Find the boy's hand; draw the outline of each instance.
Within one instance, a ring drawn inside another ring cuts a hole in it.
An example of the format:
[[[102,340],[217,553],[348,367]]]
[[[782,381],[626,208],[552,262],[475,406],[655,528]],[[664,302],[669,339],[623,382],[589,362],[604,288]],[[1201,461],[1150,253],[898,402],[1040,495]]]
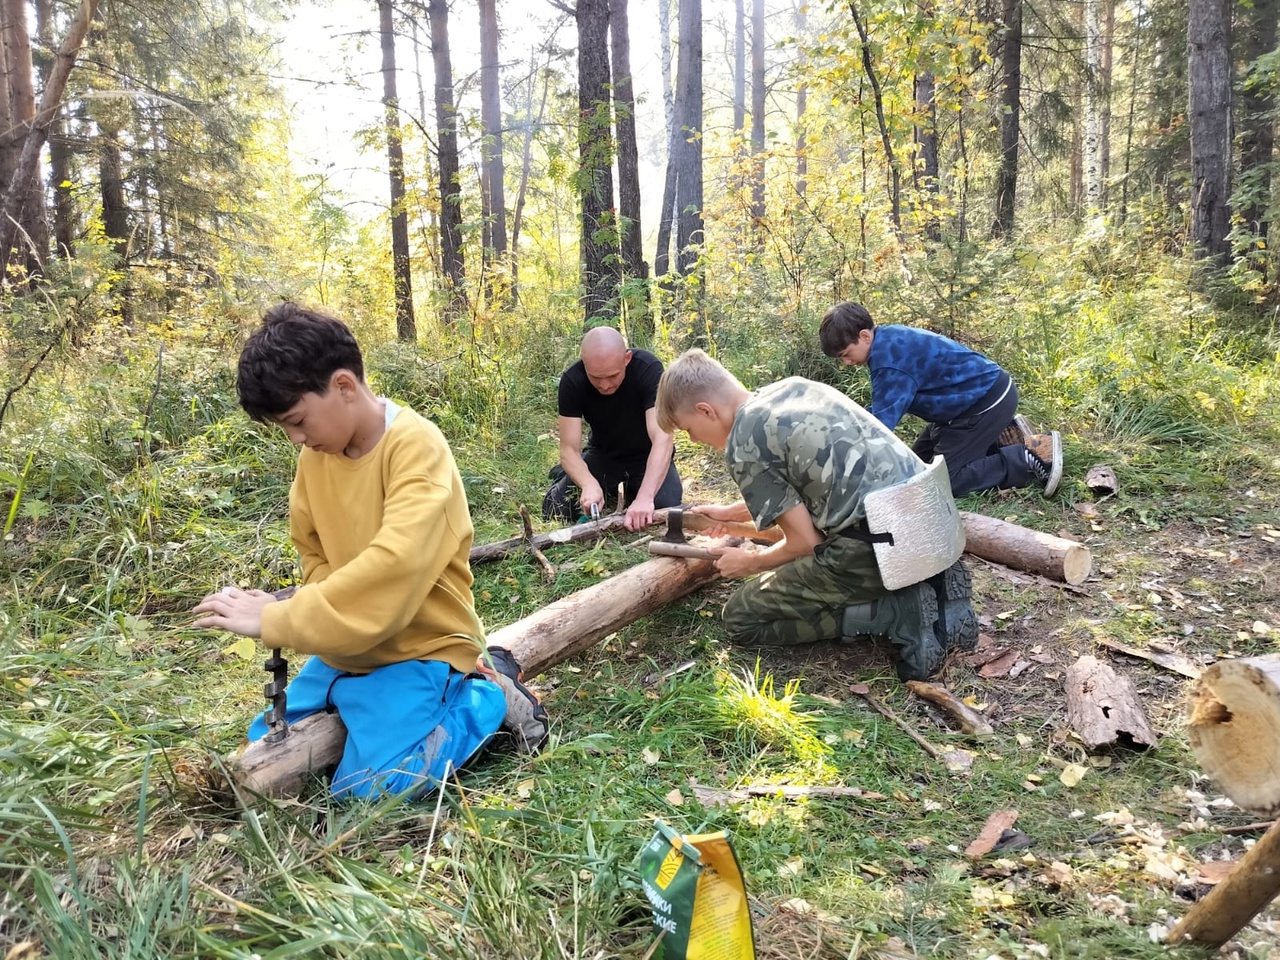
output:
[[[712,553],[719,553],[715,564],[717,571],[724,577],[728,579],[737,579],[747,577],[759,572],[757,550],[754,544],[749,544],[739,547],[710,548]]]
[[[193,613],[203,615],[192,624],[196,628],[219,629],[258,639],[261,633],[262,609],[278,599],[272,594],[261,590],[244,590],[234,587],[227,587],[220,591],[209,595],[193,608]]]

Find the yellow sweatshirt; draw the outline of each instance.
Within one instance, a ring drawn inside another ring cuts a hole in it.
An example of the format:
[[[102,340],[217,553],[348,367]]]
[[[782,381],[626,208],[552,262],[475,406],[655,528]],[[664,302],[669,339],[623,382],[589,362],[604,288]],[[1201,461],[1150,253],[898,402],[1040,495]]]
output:
[[[437,426],[409,409],[400,409],[373,450],[356,460],[302,448],[290,494],[290,534],[302,560],[304,585],[288,600],[266,605],[262,617],[262,643],[317,655],[332,668],[361,674],[383,665],[415,659],[444,660],[465,673],[474,670],[484,631],[475,610],[468,557],[474,534],[464,488],[450,446]]]

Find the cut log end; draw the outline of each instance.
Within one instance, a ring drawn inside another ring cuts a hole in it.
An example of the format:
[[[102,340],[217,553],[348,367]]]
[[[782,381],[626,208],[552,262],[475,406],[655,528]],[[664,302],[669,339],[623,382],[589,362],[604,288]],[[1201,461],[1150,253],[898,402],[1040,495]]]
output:
[[[1232,801],[1243,809],[1267,816],[1280,815],[1280,761],[1274,745],[1280,741],[1280,655],[1217,662],[1205,670],[1192,693],[1188,709],[1187,735],[1192,749],[1205,772]]]

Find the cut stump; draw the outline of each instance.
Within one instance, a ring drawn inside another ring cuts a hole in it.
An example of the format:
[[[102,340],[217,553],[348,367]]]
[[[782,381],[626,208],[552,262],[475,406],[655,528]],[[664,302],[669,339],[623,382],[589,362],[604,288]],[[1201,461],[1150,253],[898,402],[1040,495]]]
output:
[[[1280,815],[1280,656],[1270,656],[1220,661],[1206,668],[1192,691],[1187,729],[1191,749],[1205,772],[1238,807],[1269,817]]]
[[[1141,706],[1136,690],[1130,681],[1118,675],[1106,664],[1091,656],[1083,656],[1068,669],[1065,680],[1067,723],[1080,737],[1088,749],[1092,750],[1126,741],[1134,747],[1153,747],[1159,742]]]

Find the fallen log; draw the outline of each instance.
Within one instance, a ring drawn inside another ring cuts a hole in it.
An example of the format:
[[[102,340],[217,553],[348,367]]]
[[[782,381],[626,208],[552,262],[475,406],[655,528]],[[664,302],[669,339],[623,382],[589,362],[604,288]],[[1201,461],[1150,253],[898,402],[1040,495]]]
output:
[[[1136,691],[1131,682],[1115,673],[1108,665],[1091,656],[1083,656],[1066,671],[1065,686],[1067,722],[1090,750],[1115,744],[1126,738],[1133,747],[1156,746],[1158,739],[1142,708]]]
[[[533,677],[599,642],[611,633],[655,611],[719,577],[712,562],[657,557],[554,602],[523,619],[489,633],[488,644],[510,650],[528,677]],[[245,745],[240,753],[226,759],[228,774],[243,801],[255,795],[278,797],[296,794],[309,776],[335,766],[342,752],[346,731],[338,715],[321,713],[291,726],[287,738],[273,745],[260,740]]]
[[[1092,558],[1088,547],[1076,542],[987,516],[961,511],[966,541],[966,553],[1012,568],[1038,574],[1074,585],[1082,583],[1091,572]]]
[[[1270,817],[1280,814],[1280,761],[1277,757],[1277,745],[1280,741],[1280,655],[1219,661],[1204,669],[1191,694],[1187,732],[1191,749],[1207,774],[1238,807]]]

